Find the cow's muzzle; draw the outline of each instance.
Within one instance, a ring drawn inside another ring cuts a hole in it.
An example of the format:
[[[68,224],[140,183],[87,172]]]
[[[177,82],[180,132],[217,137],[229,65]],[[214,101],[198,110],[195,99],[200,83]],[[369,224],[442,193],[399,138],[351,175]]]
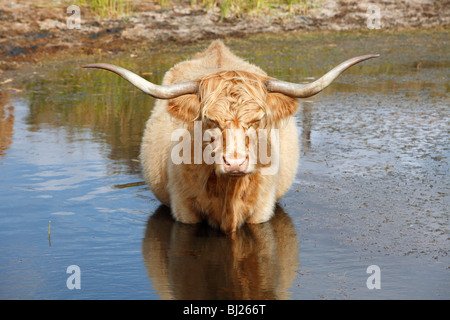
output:
[[[241,176],[246,174],[249,166],[249,157],[248,156],[236,155],[232,157],[227,156],[223,156],[223,162],[225,174],[227,174],[231,176]]]

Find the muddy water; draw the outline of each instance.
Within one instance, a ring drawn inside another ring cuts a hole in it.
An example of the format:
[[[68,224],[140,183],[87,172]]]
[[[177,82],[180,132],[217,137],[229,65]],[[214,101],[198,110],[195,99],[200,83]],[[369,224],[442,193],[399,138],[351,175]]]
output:
[[[450,278],[448,202],[449,82],[450,69],[448,31],[431,30],[399,33],[373,32],[291,34],[284,36],[258,36],[225,42],[237,53],[266,70],[271,75],[288,81],[309,81],[348,57],[370,53],[380,53],[382,57],[353,67],[321,94],[301,102],[301,108],[296,117],[301,138],[302,156],[295,182],[287,195],[279,202],[274,220],[264,224],[244,227],[231,239],[203,225],[182,225],[173,221],[167,208],[161,206],[143,182],[137,159],[143,129],[154,101],[113,74],[80,70],[79,65],[94,60],[80,57],[51,62],[27,71],[27,77],[3,85],[0,98],[0,297],[4,299],[381,299],[405,298],[450,299]],[[119,64],[134,70],[153,82],[160,82],[166,69],[207,46],[207,41],[191,45],[179,46],[171,45],[151,51],[117,56],[107,55],[95,60]],[[79,266],[80,279],[81,289],[67,289],[67,268],[72,265]],[[367,267],[378,265],[381,289],[367,289]]]

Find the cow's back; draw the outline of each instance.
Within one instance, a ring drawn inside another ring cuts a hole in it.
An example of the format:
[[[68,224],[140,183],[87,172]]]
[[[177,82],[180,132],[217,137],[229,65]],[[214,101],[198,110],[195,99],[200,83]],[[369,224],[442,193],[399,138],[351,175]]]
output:
[[[233,54],[220,40],[216,40],[203,52],[197,54],[190,60],[179,63],[170,69],[165,75],[163,82],[163,85],[182,82],[196,80],[205,75],[225,70],[236,70],[245,71],[262,75],[266,75],[266,73],[258,67],[247,62],[241,58]]]

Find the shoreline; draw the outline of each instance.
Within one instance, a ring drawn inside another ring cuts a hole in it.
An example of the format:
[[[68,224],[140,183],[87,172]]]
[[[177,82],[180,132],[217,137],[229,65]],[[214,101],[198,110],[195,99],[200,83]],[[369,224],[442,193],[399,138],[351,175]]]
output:
[[[126,17],[114,19],[101,19],[84,7],[80,7],[79,21],[79,29],[70,29],[69,25],[75,16],[66,13],[68,4],[38,3],[28,0],[17,1],[8,4],[0,3],[0,77],[5,71],[17,70],[31,64],[32,65],[51,57],[57,57],[65,54],[80,55],[112,54],[148,48],[155,44],[170,43],[188,43],[202,40],[241,37],[257,34],[274,33],[323,31],[364,30],[376,29],[387,30],[445,27],[450,25],[450,10],[444,10],[450,6],[450,1],[435,2],[426,0],[398,1],[393,0],[377,1],[364,0],[360,1],[347,0],[333,1],[325,0],[305,13],[295,14],[280,6],[265,13],[254,15],[233,16],[225,19],[221,18],[219,8],[206,9],[199,6],[180,5],[164,8],[153,3],[141,3],[134,5],[134,12]]]

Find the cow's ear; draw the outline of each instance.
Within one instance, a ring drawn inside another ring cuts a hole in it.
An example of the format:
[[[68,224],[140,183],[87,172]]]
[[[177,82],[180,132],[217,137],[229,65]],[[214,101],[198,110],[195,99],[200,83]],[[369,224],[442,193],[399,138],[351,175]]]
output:
[[[199,100],[198,95],[194,94],[188,94],[169,100],[168,105],[168,112],[174,117],[182,120],[186,122],[190,122],[194,120],[198,117],[199,113],[199,104],[200,104]]]
[[[292,98],[280,93],[267,93],[267,104],[270,109],[271,114],[274,121],[278,121],[286,118],[295,114],[299,107],[297,99]]]

